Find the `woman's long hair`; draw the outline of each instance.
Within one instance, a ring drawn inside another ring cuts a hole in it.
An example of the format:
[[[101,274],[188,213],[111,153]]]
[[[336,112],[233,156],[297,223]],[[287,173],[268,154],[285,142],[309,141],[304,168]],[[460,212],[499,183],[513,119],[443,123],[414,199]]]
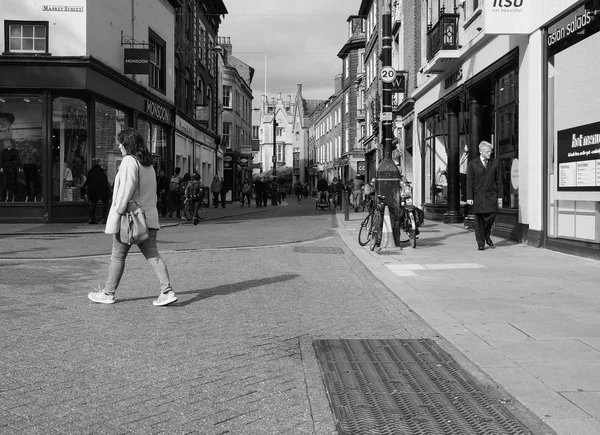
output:
[[[134,157],[144,166],[149,166],[153,164],[153,158],[149,151],[141,134],[135,128],[125,128],[119,132],[117,137],[119,142],[123,145],[128,155],[132,155]]]

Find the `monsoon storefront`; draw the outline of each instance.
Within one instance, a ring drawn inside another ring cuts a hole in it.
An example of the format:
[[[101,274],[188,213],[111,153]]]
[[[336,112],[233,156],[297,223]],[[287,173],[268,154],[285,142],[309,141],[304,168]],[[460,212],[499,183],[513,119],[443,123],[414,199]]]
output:
[[[597,84],[600,75],[597,54],[600,50],[600,0],[578,2],[554,19],[545,28],[546,94],[545,141],[544,158],[546,167],[545,192],[545,245],[549,248],[581,254],[600,254],[600,88]]]

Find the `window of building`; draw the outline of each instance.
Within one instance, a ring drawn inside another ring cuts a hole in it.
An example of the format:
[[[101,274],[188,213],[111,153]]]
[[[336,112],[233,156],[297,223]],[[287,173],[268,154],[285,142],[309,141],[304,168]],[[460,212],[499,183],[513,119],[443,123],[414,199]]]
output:
[[[446,175],[447,167],[447,137],[446,124],[440,114],[435,114],[424,120],[425,158],[425,179],[427,189],[425,189],[425,202],[435,204],[447,204],[447,179]]]
[[[52,153],[53,163],[52,172],[53,192],[54,200],[71,202],[84,201],[81,194],[81,187],[85,180],[88,152],[87,134],[88,130],[87,123],[88,119],[87,103],[81,99],[59,97],[54,100],[52,106]]]
[[[202,78],[199,78],[197,87],[196,92],[196,105],[204,105],[204,82]]]
[[[223,122],[222,143],[225,149],[230,147],[231,122]]]
[[[42,160],[43,128],[43,121],[42,99],[32,96],[13,96],[9,97],[3,95],[0,99],[0,111],[3,115],[0,119],[0,171],[0,208],[7,202],[42,202],[44,180]]]
[[[188,4],[187,13],[186,28],[186,32],[188,40],[193,40],[193,19],[194,21],[193,6],[191,2]]]
[[[166,71],[165,67],[166,59],[166,42],[151,30],[149,30],[149,43],[150,65],[150,70],[148,80],[148,85],[163,93],[166,93]]]
[[[286,128],[281,127],[277,127],[277,137],[280,137],[284,135],[285,129]]]
[[[345,95],[345,113],[349,113],[349,95],[347,92]]]
[[[223,107],[232,109],[231,93],[231,89],[232,90],[231,86],[223,86]]]
[[[252,139],[259,139],[259,126],[254,126],[256,125],[252,126]]]
[[[95,136],[94,140],[95,146],[94,157],[99,158],[101,162],[101,166],[105,169],[109,181],[114,180],[119,165],[122,160],[122,156],[116,141],[117,134],[127,126],[126,116],[124,112],[110,105],[100,102],[96,102],[95,107]]]
[[[349,57],[346,57],[344,60],[345,78],[348,78],[349,76],[349,66],[350,62],[349,61]]]
[[[48,21],[5,21],[5,52],[10,53],[48,53]]]
[[[187,114],[191,114],[193,110],[193,101],[192,78],[192,74],[190,70],[186,68],[186,73],[184,78],[183,87],[184,106],[184,110]]]
[[[283,144],[277,144],[277,162],[284,162]]]
[[[346,129],[345,132],[345,152],[349,152],[350,151],[349,147],[350,137],[349,133],[349,129]]]

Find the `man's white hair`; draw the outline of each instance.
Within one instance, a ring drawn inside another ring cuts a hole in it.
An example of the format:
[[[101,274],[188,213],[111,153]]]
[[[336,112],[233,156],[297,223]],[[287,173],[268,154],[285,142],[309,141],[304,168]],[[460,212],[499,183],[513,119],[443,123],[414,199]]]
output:
[[[479,145],[479,151],[481,152],[482,149],[487,148],[491,150],[493,150],[494,146],[489,142],[485,141],[481,141]]]

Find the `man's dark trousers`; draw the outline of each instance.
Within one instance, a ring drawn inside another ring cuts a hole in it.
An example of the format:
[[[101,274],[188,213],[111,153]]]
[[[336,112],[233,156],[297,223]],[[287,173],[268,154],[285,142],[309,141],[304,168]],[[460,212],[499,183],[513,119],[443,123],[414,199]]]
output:
[[[486,239],[490,237],[492,228],[495,221],[496,213],[492,212],[490,213],[476,213],[474,221],[475,227],[475,231],[476,241],[479,246],[484,246]]]
[[[213,207],[216,208],[217,208],[219,204],[219,200],[220,192],[212,192],[213,198]]]

